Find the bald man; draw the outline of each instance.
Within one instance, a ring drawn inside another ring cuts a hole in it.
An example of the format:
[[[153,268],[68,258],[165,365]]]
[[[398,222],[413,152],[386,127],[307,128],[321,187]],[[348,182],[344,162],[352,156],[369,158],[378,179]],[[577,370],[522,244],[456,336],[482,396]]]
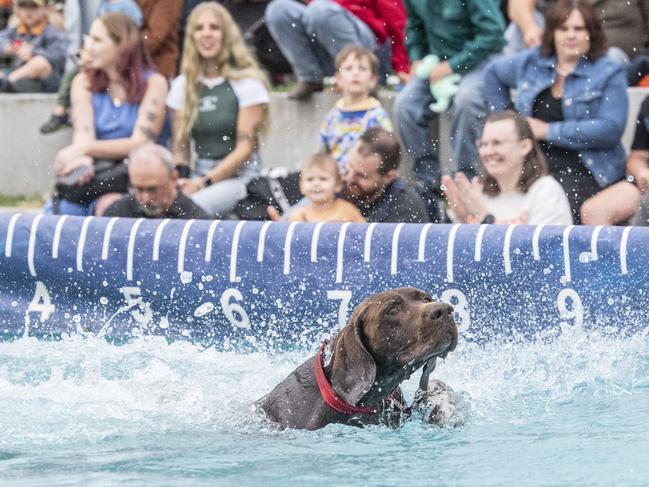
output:
[[[131,151],[129,155],[128,169],[130,184],[130,194],[122,197],[110,205],[102,216],[110,216],[142,218],[212,219],[203,210],[190,199],[181,193],[177,186],[178,176],[173,160],[171,152],[162,146],[149,143]]]

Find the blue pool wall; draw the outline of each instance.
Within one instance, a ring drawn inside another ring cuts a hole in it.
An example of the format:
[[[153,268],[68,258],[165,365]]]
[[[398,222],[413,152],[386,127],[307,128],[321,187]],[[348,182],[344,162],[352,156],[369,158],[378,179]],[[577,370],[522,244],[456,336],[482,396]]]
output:
[[[55,338],[77,333],[99,335],[118,340],[141,335],[156,335],[230,347],[252,347],[309,345],[344,325],[354,307],[368,295],[395,287],[416,286],[453,305],[463,340],[482,342],[498,337],[512,338],[553,337],[569,327],[582,327],[608,333],[634,333],[646,327],[649,230],[641,227],[598,227],[576,226],[287,223],[228,221],[197,221],[49,216],[16,213],[0,215],[0,334],[9,339],[26,335]]]

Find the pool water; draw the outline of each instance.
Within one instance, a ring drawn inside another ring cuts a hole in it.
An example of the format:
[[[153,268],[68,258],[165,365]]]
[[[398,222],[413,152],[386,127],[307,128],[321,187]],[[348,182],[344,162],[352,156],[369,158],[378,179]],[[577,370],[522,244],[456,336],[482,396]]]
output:
[[[466,423],[460,428],[440,428],[413,421],[397,431],[375,426],[362,429],[333,425],[315,432],[274,430],[255,414],[253,404],[311,353],[307,350],[276,353],[236,353],[201,348],[185,341],[169,344],[161,338],[145,337],[119,347],[94,338],[72,337],[59,342],[24,339],[0,344],[0,485],[328,485],[511,485],[648,485],[649,475],[649,338],[646,333],[620,339],[567,328],[558,338],[524,342],[493,342],[480,347],[464,342],[443,362],[439,362],[435,375],[463,393]],[[412,398],[418,377],[405,384],[406,395]]]

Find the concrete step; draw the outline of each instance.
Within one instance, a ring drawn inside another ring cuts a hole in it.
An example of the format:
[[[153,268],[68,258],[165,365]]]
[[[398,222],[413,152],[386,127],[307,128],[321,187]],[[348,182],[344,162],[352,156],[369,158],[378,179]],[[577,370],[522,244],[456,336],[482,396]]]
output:
[[[23,195],[48,192],[52,188],[53,180],[52,162],[57,151],[71,142],[71,129],[63,129],[53,134],[41,135],[38,129],[49,117],[56,100],[56,95],[44,94],[2,94],[0,98],[0,168],[2,172],[0,179],[0,194]],[[272,92],[269,130],[261,136],[260,154],[265,167],[285,166],[297,168],[306,157],[318,149],[318,136],[320,124],[339,96],[332,92],[316,94],[310,102],[295,102],[287,98],[287,93]],[[632,140],[636,116],[643,99],[649,93],[649,89],[632,88],[628,90],[630,100],[629,118],[623,141],[628,149]],[[439,136],[440,160],[447,166],[451,158],[448,143],[448,117],[442,116],[439,121]],[[387,111],[391,113],[396,92],[384,91],[379,96]],[[402,173],[407,173],[410,165],[404,164]]]

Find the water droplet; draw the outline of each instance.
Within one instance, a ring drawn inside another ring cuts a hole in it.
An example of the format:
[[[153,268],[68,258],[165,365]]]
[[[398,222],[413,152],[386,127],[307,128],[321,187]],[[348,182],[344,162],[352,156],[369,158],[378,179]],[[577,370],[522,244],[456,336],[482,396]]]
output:
[[[587,263],[595,261],[596,259],[594,254],[590,252],[581,252],[579,255],[579,262],[582,263]]]
[[[108,285],[108,283],[105,279],[102,283],[102,284],[103,287],[107,287]]]
[[[100,300],[99,300],[102,305],[104,305],[108,304],[108,300],[109,301],[107,297],[100,297]]]
[[[163,317],[160,319],[159,326],[162,329],[168,329],[170,325],[169,321],[168,321],[167,317]]]
[[[610,296],[607,300],[607,302],[609,305],[613,305],[615,302],[616,301],[612,298]]]
[[[188,271],[183,271],[180,275],[180,279],[182,283],[187,284],[192,282],[192,273]]]
[[[213,311],[215,307],[213,303],[209,302],[206,302],[202,304],[194,311],[194,316],[197,317],[201,317]]]
[[[81,319],[81,316],[77,314],[72,317],[72,321],[77,324],[80,323]]]

